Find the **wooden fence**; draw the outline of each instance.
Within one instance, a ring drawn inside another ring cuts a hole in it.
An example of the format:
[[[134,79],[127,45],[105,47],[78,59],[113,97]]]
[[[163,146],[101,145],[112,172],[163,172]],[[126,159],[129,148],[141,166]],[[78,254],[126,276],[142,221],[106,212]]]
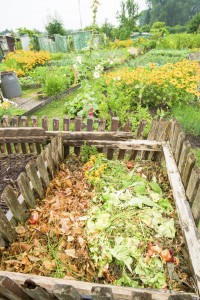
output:
[[[0,147],[2,155],[6,155],[10,153],[39,153],[35,164],[29,162],[24,173],[19,174],[17,182],[21,194],[17,197],[12,187],[8,185],[4,190],[2,196],[10,210],[5,214],[0,208],[0,246],[4,246],[15,238],[15,227],[17,223],[26,221],[29,217],[28,208],[35,208],[35,199],[42,199],[45,190],[56,173],[65,156],[69,154],[71,147],[78,156],[84,143],[97,146],[100,151],[106,152],[108,158],[112,159],[115,153],[120,160],[128,154],[130,159],[135,159],[139,154],[142,159],[160,160],[163,156],[165,159],[182,230],[185,238],[198,289],[200,290],[200,242],[189,205],[190,202],[196,225],[200,220],[199,191],[199,171],[195,164],[195,158],[191,152],[191,148],[180,126],[176,121],[169,122],[154,120],[147,140],[133,139],[130,121],[126,122],[125,131],[119,131],[119,118],[113,118],[110,132],[105,132],[105,120],[98,120],[98,131],[94,131],[92,118],[88,118],[86,128],[82,126],[81,119],[77,118],[74,122],[75,132],[69,131],[70,120],[66,117],[65,130],[60,132],[58,124],[54,123],[54,131],[49,131],[47,125],[43,121],[43,128],[33,127],[27,127],[26,121],[23,127],[16,127],[0,128]],[[185,294],[171,295],[158,291],[133,289],[117,287],[99,286],[94,289],[93,284],[76,282],[67,282],[49,278],[42,280],[39,276],[27,275],[5,272],[0,272],[0,299],[139,299],[199,299],[194,295]],[[143,121],[139,125],[136,137],[141,138],[147,122]],[[34,283],[26,283],[29,278],[34,278]],[[59,287],[53,286],[53,284],[65,284]],[[34,290],[37,298],[31,294]],[[16,287],[16,283],[24,286]],[[187,195],[189,202],[185,196],[185,190]],[[13,284],[8,280],[14,280]]]

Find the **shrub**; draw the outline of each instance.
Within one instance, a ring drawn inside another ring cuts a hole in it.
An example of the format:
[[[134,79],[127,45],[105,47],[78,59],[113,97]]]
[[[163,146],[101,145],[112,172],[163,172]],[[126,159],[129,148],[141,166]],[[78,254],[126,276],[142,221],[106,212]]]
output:
[[[161,39],[157,44],[156,48],[161,49],[173,49],[178,50],[185,49],[200,48],[200,34],[189,34],[183,33],[181,34],[174,34],[168,35]]]
[[[7,71],[14,71],[17,73],[18,77],[23,76],[36,67],[36,66],[43,65],[49,60],[50,60],[50,53],[42,50],[38,52],[30,51],[17,50],[16,52],[12,52],[8,53],[8,54],[3,61],[1,67],[2,70]]]
[[[111,49],[120,48],[127,48],[132,46],[133,45],[133,41],[130,39],[128,40],[123,40],[125,41],[119,40],[115,40],[115,41],[110,43],[110,45]]]

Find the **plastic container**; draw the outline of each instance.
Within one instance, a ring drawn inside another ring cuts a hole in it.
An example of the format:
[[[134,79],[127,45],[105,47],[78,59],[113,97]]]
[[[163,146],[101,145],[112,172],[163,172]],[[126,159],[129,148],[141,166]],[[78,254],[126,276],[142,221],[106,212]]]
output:
[[[22,92],[19,80],[15,72],[10,71],[8,72],[1,72],[1,87],[2,93],[5,98],[10,99],[14,98],[19,97],[22,95]]]

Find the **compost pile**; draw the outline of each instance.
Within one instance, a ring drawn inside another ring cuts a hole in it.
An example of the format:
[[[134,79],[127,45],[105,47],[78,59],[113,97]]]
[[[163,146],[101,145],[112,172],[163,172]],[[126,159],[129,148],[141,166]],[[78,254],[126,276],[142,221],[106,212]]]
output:
[[[65,163],[61,165],[61,170],[50,184],[45,197],[31,213],[30,220],[24,225],[18,225],[16,229],[18,236],[15,242],[7,249],[2,252],[1,269],[11,271],[86,281],[135,287],[142,287],[193,291],[193,281],[187,272],[188,268],[187,262],[183,255],[183,249],[184,243],[181,234],[165,169],[157,163],[148,161],[142,162],[133,162],[113,160],[109,161],[101,154],[94,154],[84,164],[75,156],[70,156]]]
[[[1,195],[6,185],[11,185],[17,191],[18,187],[16,183],[17,178],[21,172],[25,171],[25,167],[26,165],[30,160],[35,161],[36,157],[36,155],[32,154],[11,154],[4,156],[0,157],[0,176],[1,180],[0,183],[0,195]],[[5,202],[0,198],[0,207],[5,211],[9,210]]]

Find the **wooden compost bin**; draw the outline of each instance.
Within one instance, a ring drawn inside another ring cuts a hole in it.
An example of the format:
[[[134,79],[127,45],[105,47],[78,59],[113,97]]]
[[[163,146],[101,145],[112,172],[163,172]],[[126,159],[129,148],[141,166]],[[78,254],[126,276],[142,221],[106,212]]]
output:
[[[122,287],[53,278],[28,274],[0,271],[0,299],[31,299],[102,299],[135,299],[139,300],[144,299],[170,300],[175,299],[199,299],[198,294],[200,290],[200,243],[196,226],[200,218],[200,180],[199,171],[195,166],[195,159],[190,150],[190,146],[177,122],[154,121],[147,140],[141,139],[146,122],[142,121],[139,126],[135,139],[130,131],[131,127],[128,120],[123,132],[118,130],[119,124],[118,118],[113,118],[111,126],[111,132],[105,132],[105,120],[99,120],[98,131],[93,131],[93,118],[88,118],[86,128],[82,131],[81,119],[74,120],[75,132],[69,132],[70,118],[64,118],[64,131],[60,131],[58,117],[53,120],[53,131],[48,131],[47,119],[43,118],[42,128],[34,127],[26,127],[28,123],[25,117],[19,122],[18,117],[13,119],[12,127],[7,128],[10,124],[5,116],[2,123],[4,128],[0,128],[0,152],[2,156],[13,153],[37,153],[36,166],[32,163],[28,163],[26,171],[20,174],[17,180],[20,192],[18,198],[12,187],[6,186],[2,196],[10,210],[5,214],[0,208],[0,245],[2,246],[14,240],[16,234],[14,228],[19,221],[26,221],[29,217],[28,208],[35,208],[35,195],[41,200],[44,195],[44,190],[48,187],[50,180],[54,177],[65,157],[69,154],[70,148],[73,148],[75,153],[79,156],[81,146],[85,143],[96,146],[100,152],[106,152],[109,159],[113,158],[114,152],[120,160],[128,153],[130,160],[134,158],[159,160],[164,157],[182,231],[188,252],[197,289],[197,294],[179,293],[172,291],[165,291]],[[37,126],[37,119],[33,117],[31,126]],[[19,124],[25,127],[18,128]]]

